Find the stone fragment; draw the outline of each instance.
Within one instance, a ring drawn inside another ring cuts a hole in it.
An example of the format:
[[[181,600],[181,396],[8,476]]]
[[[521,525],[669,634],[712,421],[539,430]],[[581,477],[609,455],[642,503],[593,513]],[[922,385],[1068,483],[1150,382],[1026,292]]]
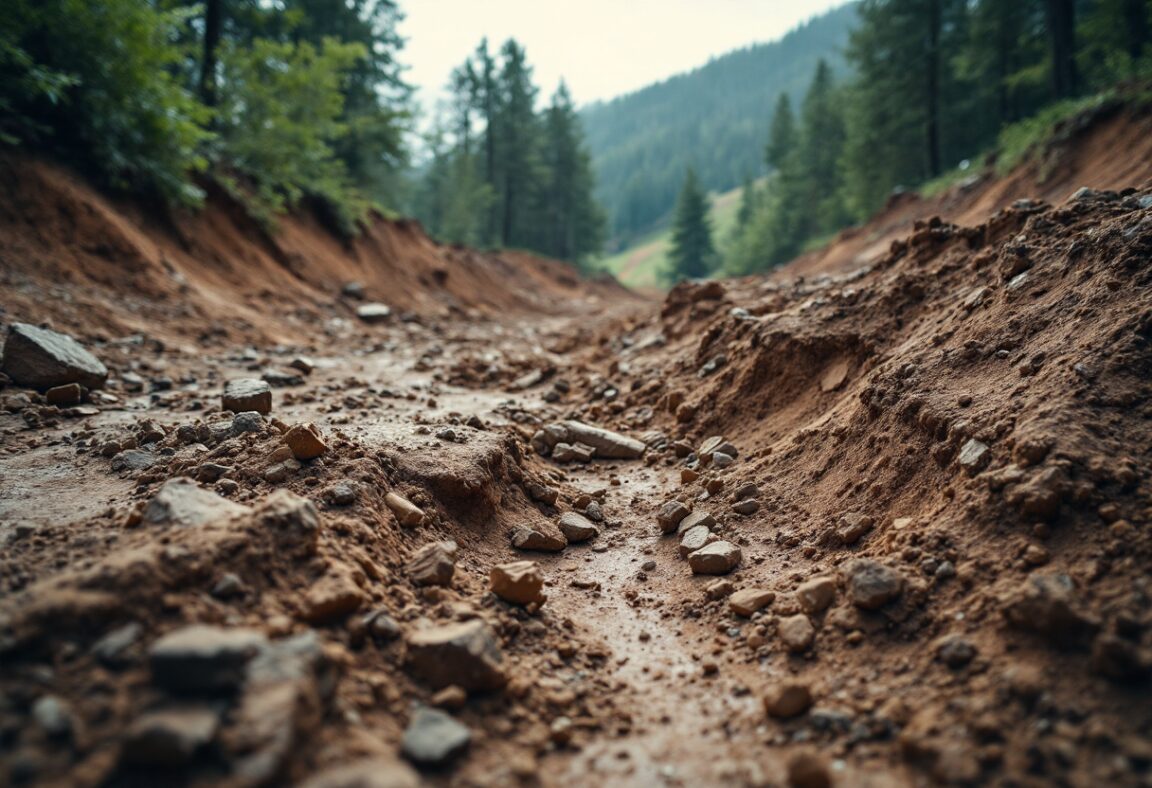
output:
[[[874,518],[858,513],[850,513],[841,517],[835,532],[835,538],[837,542],[845,546],[855,545],[874,526]]]
[[[710,582],[704,587],[705,596],[710,600],[716,601],[731,595],[735,592],[735,586],[730,580],[721,578]]]
[[[255,514],[262,527],[274,533],[281,545],[294,548],[306,555],[311,555],[316,551],[321,525],[320,516],[316,507],[310,500],[286,490],[275,490],[262,501]]]
[[[758,511],[760,507],[759,501],[755,499],[749,498],[734,503],[731,507],[732,511],[743,516],[750,516]]]
[[[305,595],[302,612],[303,618],[314,625],[322,625],[340,620],[357,611],[365,601],[366,597],[363,591],[349,575],[342,573],[325,576],[311,586]]]
[[[827,609],[835,598],[836,590],[836,584],[834,578],[827,576],[819,576],[811,579],[802,584],[797,590],[796,595],[802,609],[810,615],[817,614]]]
[[[443,541],[426,544],[414,553],[408,563],[408,574],[417,585],[426,586],[449,586],[454,575],[457,546],[454,541]]]
[[[83,397],[83,388],[77,383],[71,383],[59,386],[48,389],[45,394],[45,398],[50,405],[61,407],[65,407],[79,404]]]
[[[1007,601],[1004,606],[1004,614],[1008,621],[1017,628],[1042,635],[1059,645],[1070,647],[1086,645],[1101,627],[1096,619],[1081,610],[1081,601],[1074,582],[1066,573],[1043,574],[1034,572]]]
[[[242,684],[247,664],[268,644],[264,635],[255,630],[244,628],[226,628],[209,625],[193,624],[168,633],[153,643],[149,651],[149,658],[153,683],[171,691],[197,694],[233,691]]]
[[[798,614],[784,618],[779,622],[777,634],[787,650],[791,653],[797,654],[805,652],[812,646],[815,635],[815,629],[806,615],[802,614]]]
[[[832,788],[833,784],[832,776],[827,760],[818,753],[809,751],[802,751],[790,756],[787,765],[787,779],[789,788]]]
[[[716,435],[708,438],[702,443],[696,454],[702,459],[717,453],[725,454],[729,459],[734,459],[739,456],[738,450],[732,443],[722,436]]]
[[[682,534],[693,528],[701,526],[710,529],[716,527],[716,521],[711,513],[700,509],[697,509],[686,516],[681,520],[677,529],[678,533]]]
[[[263,416],[259,413],[255,411],[247,411],[245,412],[237,413],[233,419],[230,430],[233,435],[239,435],[245,433],[260,433],[264,431],[265,423]]]
[[[599,533],[599,529],[587,518],[576,512],[566,512],[559,518],[558,527],[569,543],[579,543],[595,538]]]
[[[471,740],[471,734],[468,728],[443,711],[421,706],[412,717],[404,733],[401,747],[404,755],[419,766],[433,767],[440,766],[463,753],[467,748]]]
[[[559,498],[559,491],[552,487],[535,482],[529,482],[525,487],[526,492],[532,500],[550,506],[554,506],[557,502]]]
[[[690,514],[690,509],[683,503],[677,500],[670,500],[663,504],[657,514],[657,521],[663,534],[669,534],[677,530],[678,525]]]
[[[176,768],[188,764],[196,754],[211,743],[219,727],[220,719],[217,711],[206,707],[177,707],[147,712],[133,722],[125,735],[121,751],[121,760],[128,765],[161,768]]]
[[[975,474],[984,468],[992,459],[988,445],[973,438],[967,441],[962,447],[958,456],[958,464],[970,475]]]
[[[421,509],[404,497],[393,491],[386,495],[384,501],[399,523],[405,527],[417,527],[424,521],[424,513]]]
[[[319,430],[313,423],[296,425],[290,428],[283,438],[297,460],[304,461],[315,459],[327,451],[327,446],[323,439]]]
[[[78,384],[90,389],[103,388],[108,376],[108,370],[96,357],[68,335],[24,323],[13,323],[9,325],[0,365],[0,370],[15,384],[43,391],[68,384]]]
[[[297,356],[290,362],[289,367],[299,371],[305,375],[309,375],[315,370],[315,363],[311,358],[304,356]]]
[[[272,387],[281,388],[299,386],[303,385],[305,381],[304,376],[295,371],[291,371],[279,369],[268,369],[261,374],[261,378]]]
[[[771,717],[783,719],[794,717],[804,713],[811,707],[813,700],[810,689],[806,684],[795,681],[786,681],[770,688],[764,697],[764,706],[767,713]]]
[[[595,455],[595,449],[585,444],[579,443],[570,444],[565,442],[561,442],[556,444],[552,450],[552,459],[559,463],[576,462],[587,463],[591,461]]]
[[[435,689],[457,684],[468,691],[499,690],[505,686],[507,679],[502,668],[502,655],[495,635],[487,624],[478,619],[464,622],[444,625],[411,633],[407,641],[407,663],[412,672]]]
[[[574,420],[570,420],[557,425],[552,425],[544,430],[546,441],[551,440],[552,447],[561,442],[572,444],[583,444],[593,449],[596,457],[610,459],[637,459],[643,456],[646,447],[643,442],[615,432]]]
[[[236,413],[254,411],[264,415],[269,414],[272,408],[272,394],[270,386],[264,381],[259,379],[240,379],[230,381],[226,383],[222,399],[222,409]]]
[[[900,596],[904,586],[903,576],[897,571],[885,565],[870,559],[856,559],[848,564],[845,569],[845,580],[850,600],[858,607],[865,610],[876,610]]]
[[[698,525],[683,532],[678,550],[681,557],[685,558],[690,554],[702,548],[711,541],[715,541],[716,537],[713,536],[707,526]]]
[[[727,541],[716,541],[686,556],[693,574],[717,575],[726,573],[736,568],[740,563],[742,556],[739,547]]]
[[[823,393],[828,393],[839,389],[843,384],[847,378],[849,371],[849,365],[848,361],[842,359],[834,363],[827,368],[822,375],[820,381],[820,388]]]
[[[66,701],[54,695],[46,695],[40,697],[31,705],[31,716],[37,726],[49,737],[55,739],[65,739],[71,737],[75,728],[75,720],[71,709]]]
[[[543,593],[544,577],[536,561],[523,560],[497,565],[490,570],[490,586],[493,593],[500,598],[511,603],[524,606],[532,604],[542,605],[546,599]]]
[[[339,482],[323,490],[322,496],[325,502],[332,506],[339,507],[352,505],[356,501],[357,495],[355,486],[348,482]]]
[[[941,638],[936,644],[936,653],[941,662],[953,669],[959,669],[970,663],[977,653],[976,647],[967,639],[959,635],[952,635]]]
[[[341,293],[346,297],[359,300],[363,299],[366,294],[366,290],[364,284],[358,281],[349,281],[344,284],[341,289]]]
[[[111,458],[111,468],[114,472],[131,471],[142,471],[152,467],[156,460],[154,455],[150,452],[138,449],[130,449],[119,452]]]
[[[189,478],[174,478],[165,482],[144,508],[142,521],[145,525],[156,526],[195,527],[232,518],[248,511],[247,507],[232,502],[201,487]]]
[[[548,552],[557,552],[563,550],[568,544],[566,537],[561,533],[550,526],[539,526],[517,525],[511,532],[511,544],[518,549]]]
[[[382,303],[372,302],[357,307],[356,312],[358,318],[362,321],[368,324],[378,324],[386,322],[390,319],[392,312],[390,307]]]
[[[92,646],[92,654],[103,664],[110,667],[118,667],[128,663],[130,656],[130,651],[138,643],[143,632],[143,626],[136,622],[131,622],[109,632],[102,637]]]
[[[747,588],[735,592],[729,597],[728,602],[730,610],[738,615],[746,618],[771,604],[775,600],[776,594],[772,591],[759,588]]]

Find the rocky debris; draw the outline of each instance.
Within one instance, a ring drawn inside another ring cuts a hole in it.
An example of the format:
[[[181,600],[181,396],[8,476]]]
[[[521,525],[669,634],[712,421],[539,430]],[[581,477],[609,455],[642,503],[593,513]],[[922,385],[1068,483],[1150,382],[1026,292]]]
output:
[[[165,482],[144,508],[142,519],[144,525],[155,526],[195,527],[232,518],[247,512],[249,508],[235,503],[199,486],[196,482],[186,478],[174,478]]]
[[[790,788],[832,788],[833,781],[830,769],[826,759],[819,754],[811,751],[803,751],[790,756],[787,765],[787,780]]]
[[[222,398],[222,409],[238,413],[253,411],[265,415],[269,414],[272,409],[272,393],[271,388],[265,381],[258,379],[239,379],[226,382]]]
[[[275,450],[268,458],[269,464],[263,475],[264,480],[271,484],[281,484],[302,469],[302,464],[292,456],[292,451],[288,446],[284,445]]]
[[[552,487],[536,482],[530,482],[525,485],[525,490],[530,498],[534,501],[550,506],[555,506],[559,498],[559,491]]]
[[[552,459],[559,463],[567,463],[572,462],[589,463],[595,457],[595,449],[585,444],[579,443],[571,444],[562,442],[555,445],[552,451]]]
[[[80,404],[84,395],[84,389],[77,383],[70,383],[48,389],[45,393],[45,398],[50,405],[61,407],[65,407]]]
[[[972,642],[960,635],[951,635],[942,638],[936,642],[936,652],[938,659],[950,668],[959,669],[970,663],[976,657],[977,649]]]
[[[660,508],[657,515],[657,521],[663,534],[670,534],[676,531],[679,524],[692,512],[683,502],[676,500],[671,500],[664,503]]]
[[[830,393],[840,388],[846,380],[849,372],[849,364],[847,360],[841,360],[834,363],[825,370],[820,379],[820,390],[824,393]]]
[[[305,595],[301,612],[303,619],[314,625],[323,625],[343,620],[360,609],[366,600],[366,594],[346,571],[324,576],[311,586]]]
[[[315,368],[315,362],[310,358],[306,356],[297,356],[289,363],[289,367],[298,371],[307,376],[311,375]]]
[[[704,462],[710,461],[716,464],[716,459],[715,455],[719,454],[724,455],[729,463],[738,457],[739,453],[736,447],[732,443],[722,436],[716,435],[708,438],[702,443],[697,451],[697,456]]]
[[[775,600],[776,594],[772,591],[759,588],[748,588],[736,591],[729,596],[728,601],[729,609],[737,615],[747,618],[771,604]]]
[[[408,528],[419,526],[424,520],[425,515],[421,509],[404,497],[393,491],[386,495],[384,501],[386,505],[391,511],[401,526]]]
[[[555,460],[554,450],[562,444],[567,447],[564,451],[568,453],[581,444],[591,450],[593,457],[609,459],[637,459],[643,456],[646,447],[643,442],[605,429],[573,420],[550,424],[535,434],[532,439],[533,448],[543,456],[552,455]]]
[[[364,615],[361,621],[369,634],[380,641],[391,641],[401,636],[403,631],[400,625],[385,608],[379,608]]]
[[[142,471],[151,468],[156,462],[155,456],[150,452],[138,449],[130,449],[117,453],[112,457],[110,466],[113,472],[134,471]]]
[[[60,697],[53,695],[46,695],[39,698],[31,705],[31,715],[36,724],[49,738],[63,740],[72,737],[76,728],[75,717],[69,705]]]
[[[686,558],[689,554],[699,550],[711,542],[718,539],[712,534],[707,526],[699,525],[683,531],[678,549],[679,553],[682,558]]]
[[[284,436],[285,441],[295,459],[301,461],[306,461],[314,459],[324,454],[328,448],[322,437],[319,429],[313,423],[296,425],[290,428]]]
[[[875,522],[872,517],[858,513],[850,513],[841,517],[834,534],[836,542],[845,546],[850,546],[854,545],[873,528]]]
[[[422,782],[420,776],[407,764],[401,761],[383,757],[357,760],[350,763],[338,763],[322,770],[299,784],[299,788],[420,788]]]
[[[744,516],[750,516],[759,511],[761,505],[759,501],[754,499],[745,499],[732,504],[730,508],[735,513]]]
[[[407,573],[416,584],[422,586],[449,586],[454,576],[457,545],[453,540],[428,543],[415,552],[408,562]]]
[[[807,684],[796,681],[786,681],[769,688],[763,699],[765,710],[769,716],[780,719],[785,719],[799,716],[805,712],[812,706],[813,700],[811,692]]]
[[[991,460],[990,449],[988,445],[975,439],[970,439],[962,446],[957,460],[960,466],[969,474],[979,473]]]
[[[568,544],[567,538],[559,531],[554,531],[550,526],[542,525],[537,526],[519,525],[513,528],[511,532],[511,543],[516,549],[549,552],[557,552],[563,550]]]
[[[431,767],[440,766],[463,753],[469,746],[471,739],[471,733],[468,728],[443,711],[426,707],[419,707],[413,715],[403,735],[402,744],[402,752],[409,759],[418,765]]]
[[[243,682],[247,665],[267,644],[266,637],[256,630],[244,628],[229,628],[200,624],[193,624],[168,633],[153,643],[149,651],[149,659],[153,683],[165,689],[178,693],[209,694],[233,691]]]
[[[68,384],[78,384],[90,390],[104,387],[108,377],[108,370],[96,357],[68,335],[24,323],[13,323],[9,325],[0,365],[0,370],[15,384],[43,391]]]
[[[813,645],[815,634],[815,629],[807,616],[803,614],[798,614],[784,618],[779,622],[777,634],[787,650],[791,653],[798,654],[806,651]]]
[[[565,512],[558,521],[558,528],[569,543],[578,543],[590,540],[599,535],[599,529],[587,518],[576,512]]]
[[[819,576],[810,579],[801,585],[796,592],[797,599],[802,609],[810,615],[821,613],[831,605],[836,596],[836,583],[834,578],[829,576]]]
[[[144,629],[139,622],[131,622],[109,632],[99,639],[92,647],[92,654],[104,665],[110,667],[119,667],[128,663],[132,657],[131,652],[143,635]]]
[[[544,578],[537,561],[522,560],[494,566],[490,571],[490,588],[494,594],[505,601],[522,606],[544,604],[546,598],[543,592]]]
[[[372,302],[357,307],[356,312],[357,317],[362,321],[371,325],[385,323],[390,319],[393,310],[388,306],[382,303]]]
[[[345,297],[358,300],[362,300],[366,295],[365,285],[361,282],[357,281],[349,281],[344,284],[341,289],[341,294]]]
[[[305,381],[304,376],[294,371],[277,369],[264,370],[260,378],[274,388],[283,388],[299,386],[303,385]]]
[[[737,567],[742,559],[742,555],[738,546],[726,541],[716,541],[686,556],[693,574],[715,575],[724,574],[731,571]]]
[[[133,722],[126,733],[121,750],[121,761],[129,765],[146,767],[175,768],[184,766],[212,742],[220,725],[220,718],[217,711],[208,707],[185,706],[146,712]]]
[[[502,666],[502,655],[496,636],[487,624],[479,620],[443,625],[410,633],[407,642],[407,663],[411,671],[434,689],[457,685],[468,691],[488,691],[502,689],[507,682]]]
[[[716,521],[711,513],[700,509],[697,509],[686,516],[681,520],[677,529],[678,533],[683,534],[694,528],[701,527],[711,529],[716,526]]]
[[[1017,628],[1043,635],[1059,645],[1069,647],[1086,645],[1100,628],[1099,622],[1081,609],[1081,599],[1072,578],[1063,573],[1042,574],[1034,572],[1013,595],[1008,598],[1003,607],[1004,615],[1011,624]]]
[[[844,569],[845,581],[849,597],[856,606],[865,610],[877,610],[900,596],[904,586],[904,578],[898,571],[871,559],[857,559],[850,562]]]
[[[240,435],[246,433],[261,433],[265,430],[266,423],[262,415],[255,411],[247,411],[235,414],[231,424],[230,431],[232,435]]]

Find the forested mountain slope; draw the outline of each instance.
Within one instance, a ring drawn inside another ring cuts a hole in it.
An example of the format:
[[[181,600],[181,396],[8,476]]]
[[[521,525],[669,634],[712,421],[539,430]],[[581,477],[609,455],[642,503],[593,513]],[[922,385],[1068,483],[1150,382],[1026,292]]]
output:
[[[842,50],[855,17],[855,4],[850,3],[799,26],[778,41],[747,47],[717,58],[699,68],[606,103],[593,104],[581,111],[598,183],[597,197],[608,212],[611,235],[625,239],[649,228],[669,213],[683,179],[685,168],[692,163],[705,189],[724,192],[740,184],[743,178],[762,170],[762,152],[774,103],[781,92],[789,92],[796,100],[802,95],[820,58],[828,59],[837,71],[843,68]]]

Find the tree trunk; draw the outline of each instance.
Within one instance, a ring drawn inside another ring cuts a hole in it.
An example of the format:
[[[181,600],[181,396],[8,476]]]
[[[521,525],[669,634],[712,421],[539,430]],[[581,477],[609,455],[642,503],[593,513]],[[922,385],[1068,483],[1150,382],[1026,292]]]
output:
[[[940,0],[929,0],[929,17],[926,100],[927,108],[926,138],[928,171],[929,177],[936,177],[941,172],[941,158],[939,132],[940,127],[939,118],[940,110],[939,91],[941,16]]]
[[[218,49],[221,37],[222,25],[222,5],[225,0],[205,0],[205,25],[200,80],[200,92],[202,101],[206,106],[215,107],[217,103],[217,89],[216,78],[218,55]]]
[[[1047,0],[1046,7],[1052,59],[1052,87],[1055,98],[1062,99],[1075,94],[1077,84],[1077,72],[1075,60],[1075,0]]]

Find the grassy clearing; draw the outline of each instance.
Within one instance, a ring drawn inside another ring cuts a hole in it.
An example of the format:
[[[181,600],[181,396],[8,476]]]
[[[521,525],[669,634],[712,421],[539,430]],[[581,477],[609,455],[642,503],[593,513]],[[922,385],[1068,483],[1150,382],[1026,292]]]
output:
[[[661,277],[661,272],[665,269],[671,241],[671,228],[665,228],[643,237],[627,248],[613,255],[601,259],[594,264],[597,269],[610,272],[626,285],[638,289],[659,289],[666,286]],[[738,188],[721,194],[710,194],[710,216],[712,221],[714,242],[721,251],[735,226],[742,190]]]

